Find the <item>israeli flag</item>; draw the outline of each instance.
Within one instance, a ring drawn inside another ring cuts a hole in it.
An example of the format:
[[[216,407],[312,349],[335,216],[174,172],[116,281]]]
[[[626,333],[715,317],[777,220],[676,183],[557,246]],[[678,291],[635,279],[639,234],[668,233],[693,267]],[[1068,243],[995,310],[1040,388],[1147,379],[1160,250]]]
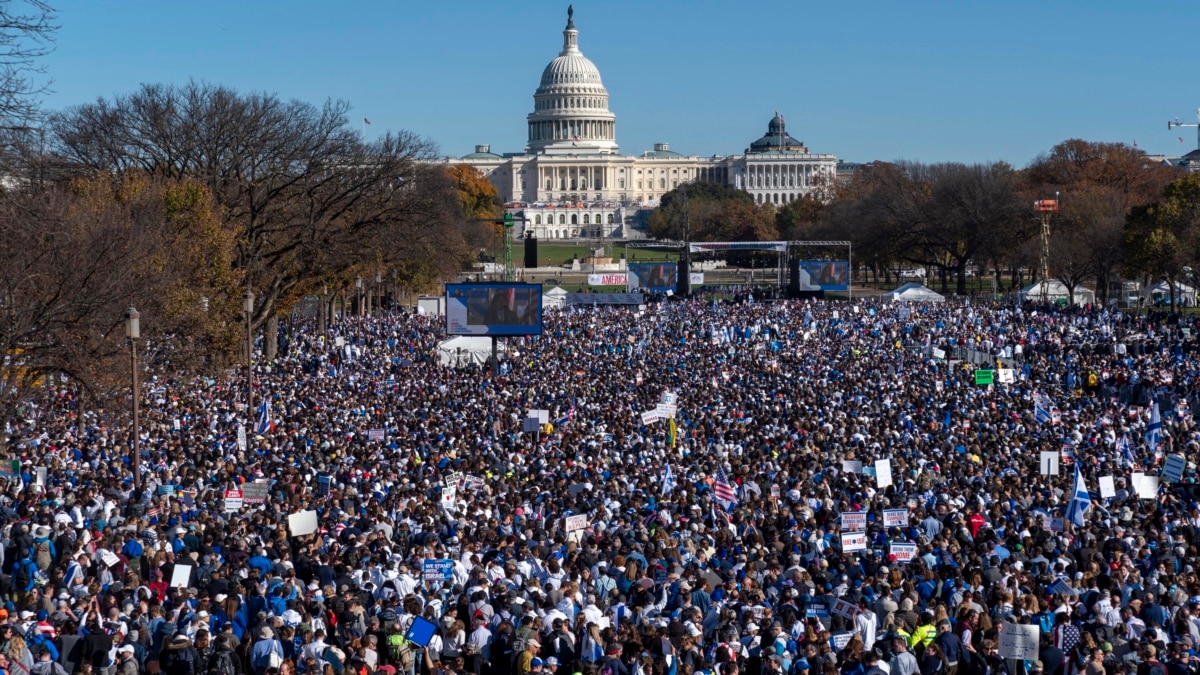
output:
[[[1084,518],[1086,511],[1091,507],[1091,498],[1081,474],[1079,463],[1075,464],[1075,481],[1072,498],[1067,507],[1065,519],[1072,523],[1077,527],[1082,527],[1085,522]]]
[[[663,478],[663,495],[665,496],[670,494],[674,490],[677,485],[677,483],[669,464],[666,463]]]
[[[263,435],[269,432],[271,427],[271,409],[269,400],[264,400],[259,409],[259,418],[254,430],[254,434]]]
[[[1053,421],[1052,409],[1053,405],[1049,397],[1043,394],[1035,394],[1034,398],[1035,406],[1035,421],[1040,424],[1047,424]]]
[[[1120,454],[1123,464],[1133,467],[1136,463],[1136,459],[1133,453],[1128,437],[1123,434],[1116,442],[1116,448]]]
[[[1151,417],[1150,422],[1145,431],[1145,442],[1151,451],[1156,450],[1159,444],[1161,429],[1161,420],[1159,404],[1155,401],[1152,406]]]

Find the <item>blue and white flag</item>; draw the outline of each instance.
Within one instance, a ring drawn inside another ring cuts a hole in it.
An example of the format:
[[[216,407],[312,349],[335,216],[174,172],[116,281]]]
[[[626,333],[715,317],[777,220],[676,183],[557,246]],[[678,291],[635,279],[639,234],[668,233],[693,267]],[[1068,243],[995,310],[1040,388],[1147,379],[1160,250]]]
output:
[[[1150,422],[1147,427],[1145,433],[1145,441],[1148,447],[1151,451],[1155,451],[1159,444],[1161,429],[1161,418],[1159,405],[1156,400],[1152,405]]]
[[[263,435],[271,431],[273,426],[271,419],[271,406],[269,400],[264,400],[259,409],[259,418],[253,432],[258,435]]]
[[[1072,498],[1067,507],[1065,515],[1065,519],[1078,527],[1082,527],[1085,522],[1084,518],[1086,511],[1091,507],[1091,498],[1081,474],[1078,462],[1075,466],[1075,481]]]
[[[669,464],[666,464],[663,476],[663,495],[665,496],[670,494],[674,490],[677,485],[677,483]]]
[[[1053,423],[1053,418],[1052,411],[1053,405],[1051,400],[1047,395],[1038,393],[1034,395],[1035,411],[1035,421],[1040,424]]]
[[[1137,463],[1130,443],[1128,437],[1123,434],[1116,442],[1116,449],[1120,454],[1123,465],[1127,465],[1131,467]]]

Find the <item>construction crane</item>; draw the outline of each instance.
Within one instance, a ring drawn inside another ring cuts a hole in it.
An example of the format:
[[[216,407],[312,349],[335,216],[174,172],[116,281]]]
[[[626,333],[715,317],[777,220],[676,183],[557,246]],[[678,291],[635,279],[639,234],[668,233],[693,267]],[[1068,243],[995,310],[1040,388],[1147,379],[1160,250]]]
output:
[[[1168,121],[1168,130],[1181,127],[1197,127],[1197,149],[1200,149],[1200,108],[1197,108],[1196,114],[1197,114],[1197,123],[1181,123],[1177,117],[1174,121]]]
[[[1050,245],[1050,219],[1052,214],[1059,211],[1059,195],[1057,191],[1053,200],[1043,199],[1034,202],[1034,210],[1041,215],[1041,237],[1042,249],[1040,262],[1041,272],[1041,301],[1044,303],[1048,301],[1050,276],[1049,271]]]

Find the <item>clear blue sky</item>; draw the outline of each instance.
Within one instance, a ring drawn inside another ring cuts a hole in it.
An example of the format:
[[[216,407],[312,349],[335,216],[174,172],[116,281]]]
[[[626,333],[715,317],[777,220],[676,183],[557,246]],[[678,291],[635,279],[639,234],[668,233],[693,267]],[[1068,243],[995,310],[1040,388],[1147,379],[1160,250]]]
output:
[[[784,113],[789,132],[815,150],[849,160],[1006,161],[1021,165],[1068,137],[1134,143],[1151,153],[1179,154],[1196,147],[1196,129],[1166,130],[1169,117],[1193,122],[1200,100],[1194,44],[1200,29],[1200,6],[1192,0],[954,1],[765,2],[585,0],[574,3],[581,51],[598,65],[609,93],[622,152],[634,154],[664,140],[679,152],[702,155],[739,153],[761,134],[775,109]],[[490,143],[494,151],[521,151],[525,141],[525,121],[543,67],[560,51],[567,3],[538,0],[431,2],[136,1],[50,0],[61,12],[57,50],[45,62],[55,90],[44,102],[55,109],[131,91],[141,83],[182,83],[191,78],[316,102],[332,97],[351,101],[356,125],[364,116],[373,121],[368,134],[405,128],[433,139],[445,154],[464,155],[476,143]]]

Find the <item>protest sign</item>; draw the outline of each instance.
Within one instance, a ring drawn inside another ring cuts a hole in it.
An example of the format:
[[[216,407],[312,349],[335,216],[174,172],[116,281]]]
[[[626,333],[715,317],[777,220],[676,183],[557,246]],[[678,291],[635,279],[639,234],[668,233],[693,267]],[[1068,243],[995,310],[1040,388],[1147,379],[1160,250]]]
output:
[[[239,424],[237,428],[237,445],[240,452],[245,453],[247,450],[247,437],[244,425]]]
[[[183,588],[185,589],[189,587],[193,566],[184,564],[175,564],[171,577],[170,588]]]
[[[240,510],[243,505],[243,493],[239,490],[226,490],[224,496],[224,509],[226,513],[234,513]]]
[[[1102,499],[1112,498],[1116,496],[1114,477],[1110,475],[1099,477],[1098,482],[1100,495]]]
[[[847,631],[840,632],[831,634],[829,642],[834,652],[840,652],[850,641],[854,637],[855,633]]]
[[[377,428],[378,429],[369,429],[367,433],[368,441],[373,442],[382,442],[385,438],[385,430]]]
[[[841,527],[843,531],[866,531],[867,515],[865,511],[858,512],[845,512],[841,514]]]
[[[453,580],[454,562],[449,559],[424,559],[422,567],[422,577],[424,581],[440,582]]]
[[[243,499],[246,504],[261,504],[266,502],[269,496],[270,485],[266,482],[256,482],[244,484],[241,489]]]
[[[1053,451],[1040,451],[1040,461],[1039,465],[1040,475],[1059,475],[1060,453]]]
[[[104,564],[110,568],[114,567],[122,562],[119,556],[112,552],[106,550],[101,553],[101,559]]]
[[[863,465],[862,461],[856,460],[842,460],[842,471],[846,473],[853,473],[860,474],[862,473]]]
[[[892,543],[889,548],[889,558],[894,557],[895,562],[900,563],[906,563],[910,562],[916,558],[918,553],[918,548],[917,544],[911,543]]]
[[[1012,369],[1005,369],[997,369],[997,381],[1002,384],[1012,384],[1015,380],[1015,371]]]
[[[867,550],[867,536],[865,532],[842,532],[841,537],[842,553],[848,553]]]
[[[909,514],[906,509],[889,509],[883,511],[883,521],[885,527],[903,527],[908,524]]]
[[[523,433],[537,433],[541,425],[536,417],[529,417],[524,419],[522,429]]]
[[[530,409],[527,413],[526,418],[533,418],[537,420],[539,424],[545,424],[549,422],[549,409]]]
[[[316,511],[306,510],[288,515],[288,525],[291,536],[302,536],[316,532],[318,528],[318,521]]]
[[[875,469],[877,485],[878,489],[883,489],[893,484],[892,473],[890,459],[881,459],[875,461]]]
[[[1132,483],[1137,496],[1141,499],[1156,499],[1159,487],[1159,477],[1155,476],[1146,475],[1142,473],[1134,473],[1132,476]]]
[[[815,618],[827,621],[831,616],[831,610],[829,604],[823,601],[810,601],[807,605],[805,611],[806,618]]]
[[[989,385],[993,384],[994,380],[995,371],[988,369],[981,369],[974,371],[975,385]]]
[[[839,598],[835,602],[832,608],[832,613],[852,620],[859,611],[859,610],[854,604]]]
[[[441,505],[443,509],[450,510],[455,507],[457,498],[457,488],[452,486],[447,486],[442,488],[441,493]]]
[[[1025,625],[1005,621],[1000,624],[999,643],[999,656],[1006,659],[1025,660],[1034,660],[1038,658],[1040,647],[1040,628],[1037,624]]]
[[[648,411],[641,413],[641,420],[643,424],[651,424],[661,419],[660,414],[657,409],[656,410]]]
[[[663,404],[661,403],[656,406],[655,410],[660,418],[675,419],[678,407],[674,404]]]
[[[564,520],[564,530],[568,533],[586,529],[587,528],[588,518],[586,514],[580,514],[578,515],[567,516]]]
[[[1182,481],[1185,468],[1186,468],[1186,460],[1182,455],[1172,454],[1166,457],[1161,474],[1162,480],[1173,483],[1177,483]]]
[[[946,355],[944,350],[935,347],[931,349],[931,357],[938,359],[943,359],[944,361]]]

